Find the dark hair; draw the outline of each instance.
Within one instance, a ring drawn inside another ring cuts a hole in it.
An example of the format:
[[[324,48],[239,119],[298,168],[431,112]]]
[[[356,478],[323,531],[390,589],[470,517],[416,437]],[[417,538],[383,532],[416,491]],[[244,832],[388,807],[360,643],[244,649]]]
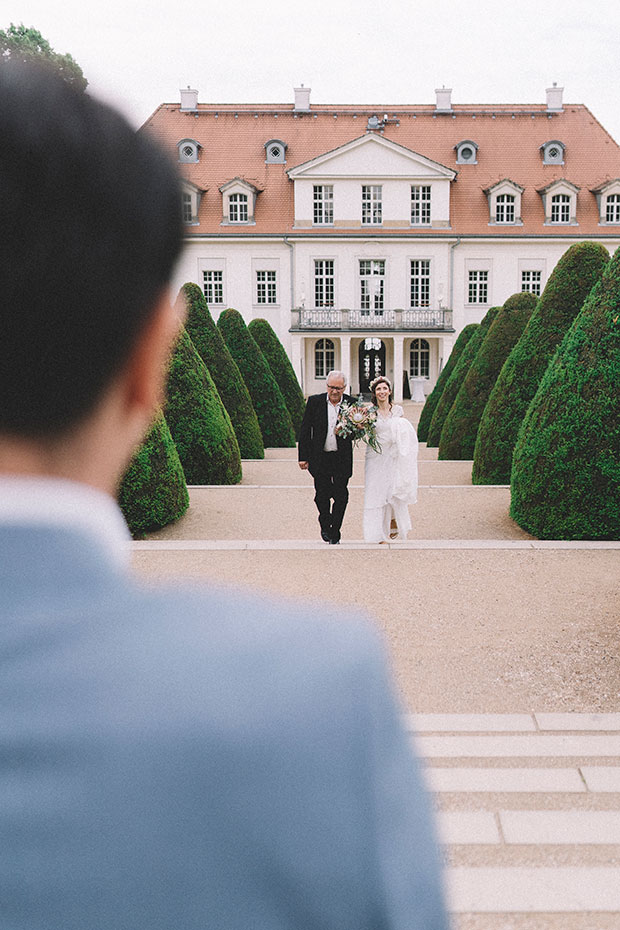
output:
[[[63,433],[86,417],[127,359],[171,273],[182,243],[180,183],[173,162],[143,133],[136,133],[115,110],[72,88],[48,70],[39,66],[1,65],[0,70],[0,214],[3,227],[0,248],[0,353],[0,431],[32,438]]]
[[[387,384],[390,390],[388,397],[388,402],[391,407],[393,400],[393,393],[391,385],[388,379],[384,376],[380,376],[371,381],[371,398],[374,405],[377,406],[376,388],[379,384],[383,383]]]

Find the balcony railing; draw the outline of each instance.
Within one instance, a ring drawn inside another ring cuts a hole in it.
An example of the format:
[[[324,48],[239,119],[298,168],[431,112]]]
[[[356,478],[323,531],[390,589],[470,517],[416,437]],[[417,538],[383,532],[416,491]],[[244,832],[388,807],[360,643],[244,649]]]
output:
[[[451,330],[453,326],[453,310],[424,308],[416,309],[391,309],[382,310],[319,308],[293,308],[291,330],[339,330],[343,331],[376,329],[420,331],[433,330]]]

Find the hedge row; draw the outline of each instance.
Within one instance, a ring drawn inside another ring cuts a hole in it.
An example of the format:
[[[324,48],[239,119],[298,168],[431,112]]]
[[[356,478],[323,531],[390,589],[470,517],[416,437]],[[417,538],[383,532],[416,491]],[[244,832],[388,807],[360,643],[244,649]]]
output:
[[[503,365],[510,352],[521,336],[538,300],[532,293],[525,291],[513,295],[507,299],[495,317],[469,369],[443,425],[439,443],[438,458],[452,460],[472,459],[480,420],[492,389]]]
[[[541,381],[520,428],[513,456],[511,483],[511,516],[522,528],[542,539],[585,539],[616,540],[620,538],[620,250],[617,250],[554,355]]]
[[[427,447],[435,447],[439,445],[443,425],[459,390],[493,320],[499,311],[500,307],[491,307],[468,341],[446,382],[445,387],[431,419],[428,431],[427,442]]]
[[[239,446],[241,457],[249,459],[264,459],[264,447],[259,423],[244,379],[209,311],[203,292],[196,284],[188,283],[182,287],[177,298],[183,305],[181,309],[186,311],[186,328],[198,352],[208,369],[232,423]]]
[[[261,350],[281,391],[292,422],[295,435],[298,434],[305,409],[305,398],[285,349],[267,320],[260,318],[255,318],[248,325],[248,330]]]
[[[188,484],[234,484],[239,482],[242,476],[240,451],[232,424],[208,369],[195,348],[184,327],[175,343],[169,364],[167,383],[167,396],[164,412],[182,464]]]
[[[296,441],[291,419],[281,392],[261,351],[248,329],[240,313],[230,307],[220,314],[217,324],[232,356],[238,366],[248,389],[260,426],[265,447],[295,447]]]
[[[465,326],[459,335],[448,359],[442,370],[432,391],[427,397],[419,419],[417,433],[419,441],[426,442],[432,417],[443,392],[445,386],[463,350],[479,324],[472,323]]]
[[[602,244],[583,241],[570,247],[555,266],[531,318],[521,338],[509,354],[493,388],[480,423],[474,453],[472,479],[474,484],[506,484],[510,482],[512,456],[519,428],[552,356],[583,304],[592,287],[601,276],[609,260],[609,253]]]

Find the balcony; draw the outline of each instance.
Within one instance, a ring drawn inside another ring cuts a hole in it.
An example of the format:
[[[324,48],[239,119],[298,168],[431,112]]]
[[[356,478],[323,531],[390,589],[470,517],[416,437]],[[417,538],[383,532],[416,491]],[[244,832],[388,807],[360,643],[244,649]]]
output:
[[[294,308],[291,312],[292,322],[290,331],[296,332],[325,330],[338,331],[382,330],[405,331],[453,331],[453,310],[424,308],[403,310],[402,309],[384,310],[317,308]]]

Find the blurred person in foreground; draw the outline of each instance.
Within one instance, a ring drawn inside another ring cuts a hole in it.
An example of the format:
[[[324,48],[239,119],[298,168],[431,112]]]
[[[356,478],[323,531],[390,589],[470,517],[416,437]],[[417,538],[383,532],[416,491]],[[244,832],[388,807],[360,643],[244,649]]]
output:
[[[43,71],[0,67],[1,348],[0,389],[0,682],[2,705],[0,747],[0,926],[17,930],[223,930],[445,928],[438,859],[428,805],[392,693],[381,646],[367,621],[233,591],[142,587],[128,570],[128,535],[114,499],[117,483],[161,400],[166,358],[178,328],[167,288],[181,245],[180,191],[175,168],[144,134],[136,134],[118,114]]]

